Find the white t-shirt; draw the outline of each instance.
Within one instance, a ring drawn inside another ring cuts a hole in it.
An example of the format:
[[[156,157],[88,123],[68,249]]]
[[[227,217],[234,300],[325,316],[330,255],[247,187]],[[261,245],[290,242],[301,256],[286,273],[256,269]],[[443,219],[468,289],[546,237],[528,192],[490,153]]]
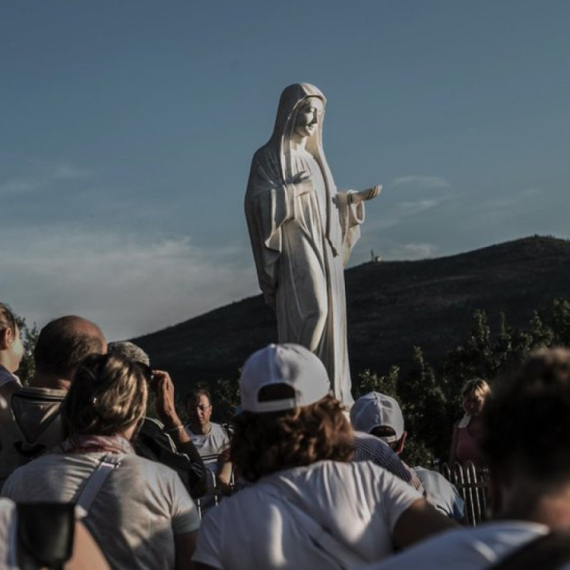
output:
[[[200,504],[202,509],[206,509],[214,506],[214,489],[216,486],[215,476],[218,472],[218,456],[229,447],[230,441],[226,430],[219,424],[210,422],[211,430],[206,434],[196,434],[191,431],[189,424],[185,427],[188,433],[192,442],[195,446],[203,460],[205,466],[213,475],[207,477],[208,492],[200,499]]]
[[[346,550],[358,555],[363,562],[372,562],[393,553],[391,534],[401,514],[414,502],[422,497],[417,491],[385,470],[369,462],[349,463],[325,461],[308,466],[284,470],[265,477],[252,486],[223,501],[206,515],[199,532],[197,547],[193,560],[218,568],[241,570],[245,568],[289,568],[297,570],[316,570],[322,568],[340,568],[339,562],[329,551],[318,547],[301,525],[298,507],[332,535]]]
[[[489,567],[532,540],[548,533],[550,528],[541,524],[522,521],[503,521],[486,523],[473,528],[449,531],[420,543],[389,559],[376,564],[364,566],[359,570],[405,570],[419,568],[426,570],[458,569],[465,570],[481,570]]]
[[[195,531],[201,525],[197,509],[176,473],[166,466],[132,454],[120,454],[121,465],[112,471],[99,491],[84,522],[113,568],[129,569],[138,568],[167,569],[174,568],[175,556],[174,535]],[[87,453],[49,453],[16,470],[7,480],[1,493],[17,502],[30,502],[53,501],[71,502],[77,500],[84,483],[98,464],[104,452]]]
[[[218,455],[223,451],[228,448],[230,442],[227,432],[221,425],[210,422],[211,430],[206,434],[196,434],[192,432],[189,425],[185,426],[192,442],[202,458],[210,456]],[[217,459],[211,458],[207,465],[210,470],[216,472],[217,466]]]

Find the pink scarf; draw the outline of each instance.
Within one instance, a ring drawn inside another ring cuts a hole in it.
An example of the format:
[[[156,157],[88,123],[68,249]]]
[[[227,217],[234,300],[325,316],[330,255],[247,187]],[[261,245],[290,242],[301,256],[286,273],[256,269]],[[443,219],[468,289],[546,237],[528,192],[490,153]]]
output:
[[[121,435],[106,436],[98,435],[93,435],[75,434],[62,442],[60,446],[63,453],[81,453],[98,452],[134,454],[134,450],[129,441]]]

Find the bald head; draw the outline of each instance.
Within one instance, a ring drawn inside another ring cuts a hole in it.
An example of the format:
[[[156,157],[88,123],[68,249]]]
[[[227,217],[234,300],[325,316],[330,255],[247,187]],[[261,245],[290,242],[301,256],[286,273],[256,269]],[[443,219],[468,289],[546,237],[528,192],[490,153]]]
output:
[[[107,350],[106,340],[100,328],[89,320],[76,316],[66,316],[54,320],[47,324],[40,332],[34,353],[34,357],[37,373],[43,376],[50,376],[71,381],[76,369],[86,356],[90,354],[104,354]]]

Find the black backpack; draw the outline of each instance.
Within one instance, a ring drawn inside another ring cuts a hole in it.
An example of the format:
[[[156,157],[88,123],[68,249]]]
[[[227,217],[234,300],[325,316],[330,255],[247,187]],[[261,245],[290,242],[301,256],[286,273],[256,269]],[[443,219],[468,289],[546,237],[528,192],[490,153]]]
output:
[[[63,569],[64,565],[72,556],[75,530],[75,505],[71,503],[33,503],[29,504],[19,503],[17,507],[17,537],[19,566],[23,569],[30,568],[32,563],[39,567],[46,567],[52,570],[58,570]]]

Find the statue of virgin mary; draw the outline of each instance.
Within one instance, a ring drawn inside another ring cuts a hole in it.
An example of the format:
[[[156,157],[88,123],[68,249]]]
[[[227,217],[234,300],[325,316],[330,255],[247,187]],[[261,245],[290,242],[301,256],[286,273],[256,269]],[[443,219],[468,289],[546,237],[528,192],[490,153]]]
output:
[[[326,100],[321,91],[310,84],[292,84],[282,92],[272,137],[253,157],[245,201],[245,211],[260,287],[268,304],[275,309],[278,323],[278,342],[301,344],[319,357],[327,369],[334,396],[349,406],[353,403],[348,355],[344,269],[352,249],[360,235],[360,225],[364,219],[364,200],[375,198],[381,191],[380,185],[361,191],[337,191],[322,148],[322,129]]]

